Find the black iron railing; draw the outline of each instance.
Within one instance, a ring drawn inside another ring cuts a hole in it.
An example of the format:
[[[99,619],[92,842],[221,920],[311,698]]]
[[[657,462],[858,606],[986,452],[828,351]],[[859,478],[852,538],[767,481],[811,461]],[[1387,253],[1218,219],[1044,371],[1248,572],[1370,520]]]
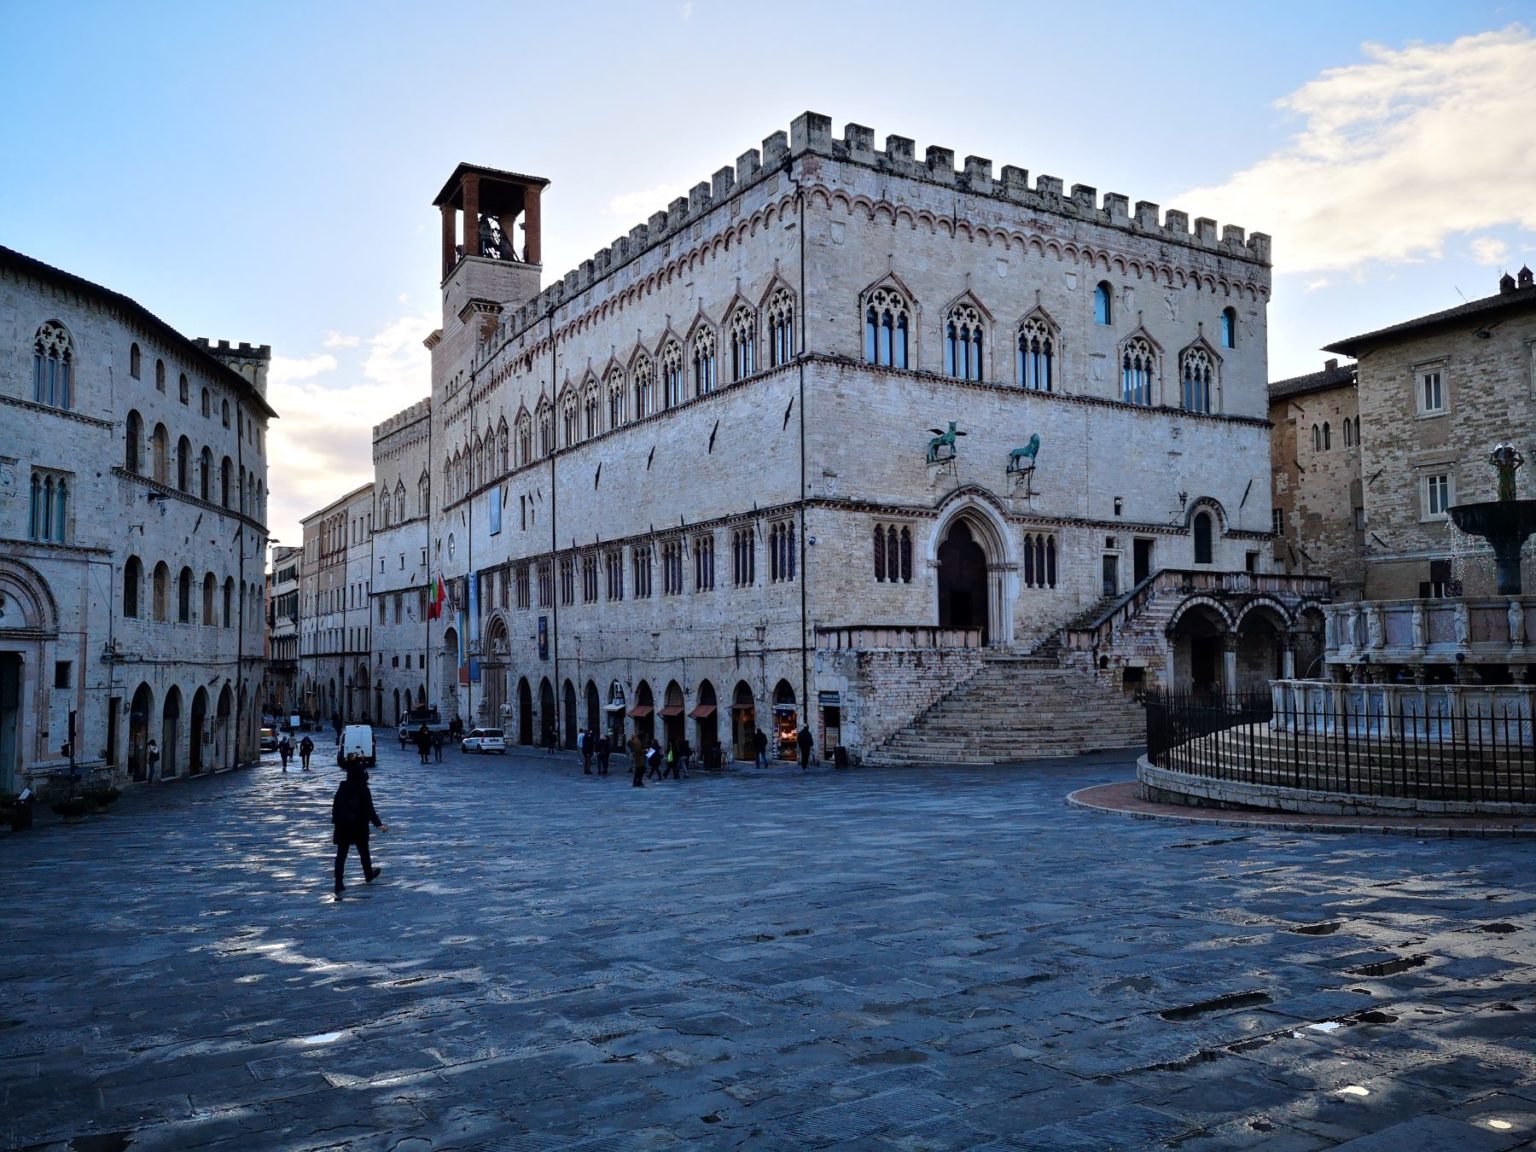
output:
[[[1146,698],[1148,757],[1158,767],[1206,778],[1324,792],[1442,801],[1536,803],[1536,743],[1529,700],[1502,709],[1432,691],[1417,702],[1399,693],[1386,699],[1351,693],[1315,693],[1303,701],[1265,691],[1228,696],[1200,694],[1149,694]]]

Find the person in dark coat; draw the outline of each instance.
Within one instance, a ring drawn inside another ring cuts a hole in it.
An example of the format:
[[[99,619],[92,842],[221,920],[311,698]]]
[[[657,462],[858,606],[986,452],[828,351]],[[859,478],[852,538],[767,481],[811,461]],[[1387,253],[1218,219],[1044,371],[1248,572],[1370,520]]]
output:
[[[752,739],[756,768],[767,768],[767,756],[768,740],[761,728],[756,728]]]
[[[426,764],[433,742],[427,724],[423,722],[415,735],[415,743],[419,753],[421,764]]]
[[[637,733],[631,737],[627,744],[633,760],[633,766],[632,787],[643,787],[646,762],[646,745]]]
[[[285,774],[288,769],[288,765],[294,749],[291,741],[285,734],[278,744],[278,750],[281,760],[282,770]]]
[[[609,767],[612,748],[609,737],[605,733],[596,739],[596,750],[598,765],[598,775],[609,775]]]
[[[372,865],[369,847],[369,824],[385,833],[389,827],[382,823],[375,807],[368,784],[368,776],[361,756],[352,756],[345,766],[346,774],[333,799],[332,818],[336,851],[334,866],[334,890],[337,900],[342,897],[344,890],[343,876],[349,848],[356,844],[366,883],[372,883],[382,871]]]
[[[799,753],[801,770],[807,769],[813,752],[813,737],[808,727],[802,726],[797,736],[797,742]]]
[[[310,761],[314,748],[314,743],[309,735],[305,734],[301,740],[299,746],[299,752],[301,759],[302,770],[306,771],[310,771]]]

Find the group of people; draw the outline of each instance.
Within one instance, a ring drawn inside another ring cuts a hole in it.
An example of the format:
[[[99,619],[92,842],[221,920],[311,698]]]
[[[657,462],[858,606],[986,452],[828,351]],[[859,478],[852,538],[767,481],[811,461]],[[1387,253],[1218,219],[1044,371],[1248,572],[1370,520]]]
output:
[[[689,775],[689,768],[692,763],[693,751],[685,738],[670,740],[664,750],[658,741],[653,738],[647,741],[638,733],[631,737],[626,746],[630,752],[633,764],[632,786],[643,787],[646,779],[680,779]]]
[[[819,763],[815,755],[814,739],[808,727],[803,725],[796,736],[795,741],[801,769],[807,769],[812,762]],[[755,756],[755,763],[758,768],[766,768],[768,764],[769,739],[761,728],[756,728],[752,739]]]
[[[594,774],[593,764],[595,759],[596,765],[595,775],[608,775],[612,748],[612,744],[606,733],[599,733],[590,728],[577,732],[577,750],[580,755],[584,774]]]
[[[309,771],[311,767],[310,761],[315,746],[313,740],[307,734],[302,737],[297,746],[297,750],[301,760],[302,771]],[[289,735],[284,734],[277,746],[277,750],[280,756],[282,765],[282,772],[287,773],[289,763],[295,751],[295,747]]]

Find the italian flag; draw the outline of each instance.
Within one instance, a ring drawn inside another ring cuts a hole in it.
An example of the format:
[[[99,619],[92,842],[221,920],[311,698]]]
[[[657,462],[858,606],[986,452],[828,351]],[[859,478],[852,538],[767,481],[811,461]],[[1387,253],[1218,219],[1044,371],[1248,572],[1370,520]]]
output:
[[[440,618],[446,594],[445,587],[440,577],[437,577],[428,610],[429,619],[435,620]]]

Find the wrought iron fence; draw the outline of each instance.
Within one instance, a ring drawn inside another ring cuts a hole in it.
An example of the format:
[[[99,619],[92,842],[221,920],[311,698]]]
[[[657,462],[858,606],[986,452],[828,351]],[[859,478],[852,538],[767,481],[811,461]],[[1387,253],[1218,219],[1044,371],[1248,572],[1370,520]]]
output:
[[[1148,758],[1156,766],[1200,777],[1326,792],[1441,801],[1536,803],[1536,741],[1533,737],[1532,696],[1523,693],[1502,704],[1433,691],[1420,696],[1317,692],[1304,697],[1266,691],[1231,695],[1149,693],[1146,698]]]

